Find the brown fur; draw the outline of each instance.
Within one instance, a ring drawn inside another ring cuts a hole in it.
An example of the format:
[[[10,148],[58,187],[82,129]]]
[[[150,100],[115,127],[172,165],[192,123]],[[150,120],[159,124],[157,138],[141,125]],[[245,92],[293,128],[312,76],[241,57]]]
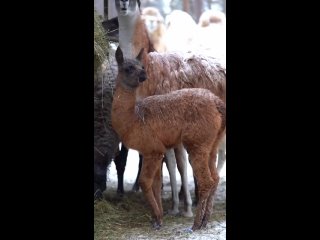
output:
[[[117,49],[116,56],[119,67],[119,73],[117,78],[116,87],[112,109],[112,125],[125,145],[140,152],[144,158],[140,179],[140,184],[146,198],[151,207],[155,227],[161,227],[163,215],[161,199],[161,165],[166,149],[174,147],[182,143],[187,149],[193,170],[198,182],[199,196],[199,201],[193,226],[193,230],[205,227],[212,211],[213,203],[213,196],[218,184],[219,180],[215,162],[218,145],[225,132],[225,105],[221,99],[205,89],[183,89],[163,95],[151,96],[136,102],[136,90],[140,82],[145,80],[146,74],[140,62],[136,60],[123,59],[121,49]],[[139,61],[142,56],[142,50],[138,57]]]
[[[137,95],[141,98],[157,94],[162,94],[183,88],[207,88],[221,98],[225,103],[225,96],[226,92],[225,87],[226,82],[225,69],[212,58],[198,55],[194,56],[190,56],[174,53],[170,53],[161,55],[156,53],[147,54],[153,51],[153,47],[152,42],[149,38],[146,27],[141,17],[137,19],[134,31],[132,51],[135,55],[139,52],[142,47],[144,49],[142,62],[146,67],[148,78],[137,91]],[[186,160],[181,158],[182,154],[175,154],[179,171],[182,175],[181,167]],[[190,201],[186,199],[185,203],[187,203],[186,209],[189,209],[188,213],[192,215],[191,206],[191,197]],[[180,146],[174,150],[178,150],[183,153],[184,149]]]
[[[137,95],[142,98],[148,96],[167,93],[176,90],[184,88],[204,88],[209,90],[219,97],[225,102],[226,100],[226,76],[225,69],[212,57],[190,54],[183,55],[180,53],[159,53],[153,52],[148,54],[146,60],[147,60],[146,69],[148,78],[147,81],[143,82],[137,91]]]

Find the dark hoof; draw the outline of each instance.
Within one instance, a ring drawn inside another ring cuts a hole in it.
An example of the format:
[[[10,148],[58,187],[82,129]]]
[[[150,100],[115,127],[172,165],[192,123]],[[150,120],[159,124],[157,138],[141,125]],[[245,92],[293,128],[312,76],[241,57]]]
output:
[[[155,222],[153,224],[152,223],[153,229],[158,230],[160,230],[161,226],[162,225]]]
[[[140,188],[139,185],[135,184],[134,184],[132,188],[132,191],[137,192],[138,192]]]
[[[193,231],[199,230],[201,227],[202,226],[199,226],[193,225],[191,229]]]
[[[123,197],[124,193],[124,191],[118,190],[117,189],[117,194],[119,197]]]
[[[94,200],[102,200],[103,199],[103,195],[100,189],[98,189],[94,194]]]
[[[201,228],[206,228],[207,226],[208,220],[207,219],[203,221],[201,225]]]

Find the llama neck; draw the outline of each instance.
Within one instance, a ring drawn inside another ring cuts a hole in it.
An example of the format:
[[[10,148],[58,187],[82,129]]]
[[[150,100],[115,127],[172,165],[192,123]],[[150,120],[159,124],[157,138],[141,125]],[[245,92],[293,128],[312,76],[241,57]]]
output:
[[[115,130],[121,139],[124,139],[126,135],[130,133],[133,127],[137,121],[137,118],[135,114],[135,101],[136,103],[135,91],[131,91],[124,89],[121,85],[119,83],[114,94],[112,108],[112,125]]]
[[[138,7],[137,7],[135,12],[134,12],[129,15],[124,16],[118,15],[119,29],[119,46],[121,47],[123,54],[125,58],[133,58],[135,53],[134,44],[134,36],[136,24],[139,22],[140,18],[140,13]]]
[[[144,49],[144,53],[142,62],[146,65],[146,58],[147,52],[155,50],[150,47],[150,41],[146,27],[141,17],[140,12],[138,6],[135,12],[129,15],[125,16],[118,16],[119,28],[119,46],[121,47],[123,54],[125,58],[135,58],[138,54],[143,47]]]

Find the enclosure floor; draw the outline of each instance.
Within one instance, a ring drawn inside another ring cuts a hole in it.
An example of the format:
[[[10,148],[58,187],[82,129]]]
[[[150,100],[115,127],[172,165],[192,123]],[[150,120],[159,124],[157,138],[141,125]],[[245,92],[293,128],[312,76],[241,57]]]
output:
[[[220,181],[215,196],[214,212],[206,228],[192,233],[186,233],[186,229],[191,227],[193,223],[193,218],[185,218],[181,216],[173,216],[168,217],[166,213],[171,204],[171,188],[169,178],[169,174],[165,165],[163,166],[163,188],[162,195],[164,211],[165,215],[163,225],[161,229],[157,231],[153,230],[149,222],[146,219],[136,220],[141,222],[141,227],[136,227],[122,232],[117,235],[116,239],[185,239],[204,240],[208,239],[225,240],[226,238],[226,180],[226,167],[225,165],[220,174]],[[143,203],[143,199],[141,189],[139,193],[133,193],[131,190],[133,184],[135,180],[138,169],[138,164],[139,160],[137,151],[129,150],[128,157],[124,179],[125,183],[124,187],[129,201],[131,196],[136,197],[138,196],[132,194],[140,194]],[[116,195],[117,179],[117,175],[114,163],[112,162],[109,170],[107,184],[107,192],[111,193],[111,198],[114,198],[112,194]],[[108,236],[108,231],[100,229],[96,223],[96,218],[95,216],[95,240],[106,239],[114,239],[116,235]],[[194,200],[194,185],[191,165],[188,163],[188,182],[192,197]],[[178,189],[180,189],[181,183],[180,174],[179,176],[178,169],[176,173],[178,185]],[[180,210],[183,210],[183,202],[180,202]],[[192,208],[194,215],[195,213],[195,207]],[[146,211],[148,211],[147,206],[146,207]]]

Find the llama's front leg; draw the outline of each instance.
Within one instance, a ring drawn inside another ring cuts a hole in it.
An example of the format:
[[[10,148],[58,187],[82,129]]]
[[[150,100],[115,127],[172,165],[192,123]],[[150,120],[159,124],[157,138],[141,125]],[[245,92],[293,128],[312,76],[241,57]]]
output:
[[[152,187],[152,190],[155,197],[155,199],[158,205],[158,207],[160,211],[160,219],[164,218],[163,217],[163,213],[162,202],[161,196],[162,180],[162,169],[161,167],[156,171]]]
[[[184,194],[184,209],[183,216],[186,217],[191,217],[193,216],[192,209],[192,201],[189,189],[188,183],[187,164],[187,157],[186,152],[182,144],[179,147],[175,148],[175,153],[178,169],[180,173],[181,177],[183,190]]]
[[[169,210],[169,214],[172,215],[177,215],[179,212],[179,199],[177,186],[176,175],[176,160],[175,155],[173,149],[169,149],[168,151],[167,149],[165,160],[168,171],[169,172],[170,180],[172,195],[172,210]]]
[[[118,182],[117,193],[121,195],[125,194],[124,193],[124,182],[123,178],[126,164],[127,160],[128,150],[122,143],[120,154],[117,156],[116,156],[114,161],[116,166],[117,174],[118,178]]]
[[[132,188],[132,191],[136,191],[135,192],[139,191],[140,186],[139,185],[139,179],[141,172],[143,158],[141,154],[139,154],[139,163],[137,176],[134,184]]]
[[[153,227],[156,229],[160,228],[162,224],[162,212],[161,208],[158,204],[152,188],[155,177],[160,168],[161,164],[162,164],[163,154],[156,154],[158,155],[144,156],[143,155],[143,160],[140,178],[139,179],[139,183],[146,199],[151,209],[153,223]],[[161,186],[160,191],[159,195],[161,192]]]

